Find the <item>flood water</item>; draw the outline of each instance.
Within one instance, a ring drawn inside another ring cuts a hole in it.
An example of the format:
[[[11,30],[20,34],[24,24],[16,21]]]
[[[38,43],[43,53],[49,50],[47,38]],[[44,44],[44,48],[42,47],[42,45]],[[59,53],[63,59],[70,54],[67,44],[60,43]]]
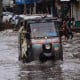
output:
[[[68,40],[68,42],[63,42],[63,48],[64,56],[64,60],[62,61],[58,61],[54,62],[48,61],[44,63],[41,63],[38,61],[37,60],[27,64],[26,63],[24,64],[18,61],[18,32],[15,32],[11,30],[4,30],[6,31],[1,31],[0,34],[0,80],[80,80],[80,54],[79,56],[80,52],[80,34],[77,33],[77,35],[75,32],[73,40]]]

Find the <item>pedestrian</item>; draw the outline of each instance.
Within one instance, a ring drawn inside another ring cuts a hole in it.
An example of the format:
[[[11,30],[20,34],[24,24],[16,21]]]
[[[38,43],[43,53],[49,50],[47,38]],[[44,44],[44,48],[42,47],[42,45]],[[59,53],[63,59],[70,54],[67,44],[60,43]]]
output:
[[[72,39],[73,37],[73,33],[71,28],[72,26],[71,20],[70,19],[68,20],[66,26],[67,24],[68,34],[69,38]]]
[[[67,38],[67,41],[69,37],[68,36],[68,30],[66,26],[66,22],[67,21],[63,20],[62,29],[62,35],[66,36],[65,37],[65,41]]]

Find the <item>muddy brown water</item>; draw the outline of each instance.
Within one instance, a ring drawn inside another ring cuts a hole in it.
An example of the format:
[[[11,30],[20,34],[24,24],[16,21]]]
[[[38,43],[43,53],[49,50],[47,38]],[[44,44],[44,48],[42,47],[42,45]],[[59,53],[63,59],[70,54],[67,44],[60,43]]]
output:
[[[63,42],[64,59],[63,61],[58,61],[54,62],[48,61],[44,63],[40,63],[40,62],[36,60],[31,62],[31,63],[26,64],[26,63],[24,64],[19,61],[18,60],[18,32],[15,32],[11,30],[4,30],[6,31],[1,31],[0,34],[0,80],[80,80],[80,59],[79,55],[76,54],[80,54],[80,34],[76,33],[74,34],[74,38],[72,40],[68,40],[68,42]]]

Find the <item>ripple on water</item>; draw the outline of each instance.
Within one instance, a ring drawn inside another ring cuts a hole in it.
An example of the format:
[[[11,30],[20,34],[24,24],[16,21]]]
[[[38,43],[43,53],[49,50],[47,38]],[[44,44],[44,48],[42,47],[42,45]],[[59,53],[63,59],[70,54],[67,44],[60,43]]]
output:
[[[64,59],[63,63],[62,61],[51,62],[53,61],[48,61],[44,63],[40,63],[40,62],[36,60],[31,62],[32,63],[28,63],[22,64],[24,63],[19,63],[18,58],[18,34],[17,32],[9,31],[11,30],[7,31],[9,30],[1,32],[0,33],[0,46],[1,44],[0,49],[0,80],[80,80],[80,60],[75,58],[73,58],[71,57],[73,52],[78,52],[80,46],[79,46],[80,44],[78,44],[79,42],[79,37],[74,37],[73,40],[71,40],[67,42],[63,43]],[[77,48],[78,46],[78,50]]]
[[[20,69],[18,61],[18,54],[17,41],[18,37],[17,39],[17,35],[16,31],[14,35],[14,32],[11,30],[7,31],[9,30],[0,32],[0,80],[19,80],[18,73],[19,75],[19,69]]]

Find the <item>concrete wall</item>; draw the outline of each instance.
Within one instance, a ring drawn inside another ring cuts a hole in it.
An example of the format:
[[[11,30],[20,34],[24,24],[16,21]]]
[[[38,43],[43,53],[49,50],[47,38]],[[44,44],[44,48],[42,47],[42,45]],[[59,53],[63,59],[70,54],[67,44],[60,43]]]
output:
[[[71,4],[71,17],[74,17],[76,21],[77,20],[80,20],[80,1],[77,2],[79,3]]]
[[[77,7],[77,14],[76,12],[77,16],[77,20],[80,20],[80,2],[79,0]]]
[[[77,19],[77,11],[76,4],[71,3],[71,18],[74,17],[75,19],[76,21]]]

